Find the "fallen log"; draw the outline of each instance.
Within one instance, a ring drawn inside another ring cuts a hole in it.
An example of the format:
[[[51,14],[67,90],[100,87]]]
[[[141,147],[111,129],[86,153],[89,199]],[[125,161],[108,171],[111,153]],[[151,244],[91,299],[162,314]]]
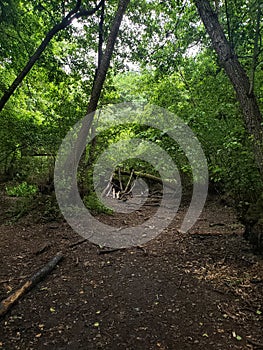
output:
[[[137,171],[133,171],[133,174],[138,177],[143,178],[154,181],[158,183],[162,184],[171,189],[174,190],[176,189],[175,185],[170,182],[172,180],[164,179],[164,180],[160,178],[153,175]],[[123,175],[130,175],[130,172],[129,172],[122,170],[121,173]]]
[[[63,257],[62,253],[60,251],[56,256],[51,259],[43,268],[38,271],[23,284],[20,288],[5,299],[1,301],[0,306],[0,317],[3,317],[20,298],[36,285],[51,272]]]

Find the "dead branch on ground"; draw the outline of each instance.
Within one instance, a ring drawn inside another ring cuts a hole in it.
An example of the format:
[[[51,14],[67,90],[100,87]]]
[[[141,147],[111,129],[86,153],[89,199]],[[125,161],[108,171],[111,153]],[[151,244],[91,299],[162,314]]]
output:
[[[51,272],[60,261],[63,257],[62,253],[60,251],[56,256],[51,259],[43,268],[38,271],[23,284],[20,288],[5,299],[1,301],[0,306],[0,317],[3,317],[12,307],[17,301],[31,289],[35,286]]]

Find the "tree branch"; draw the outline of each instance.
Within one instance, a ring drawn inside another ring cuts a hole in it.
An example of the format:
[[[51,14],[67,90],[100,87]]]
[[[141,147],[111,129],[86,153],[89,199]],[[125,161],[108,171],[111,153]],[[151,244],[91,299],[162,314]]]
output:
[[[31,289],[36,285],[43,279],[55,268],[58,263],[62,260],[63,256],[61,252],[59,252],[56,256],[47,263],[43,268],[38,271],[30,278],[15,292],[5,299],[1,301],[0,306],[0,317],[3,317],[20,298]]]
[[[258,59],[260,51],[259,44],[260,31],[261,17],[261,9],[260,4],[258,1],[256,22],[255,35],[254,42],[253,55],[251,68],[250,77],[250,82],[249,95],[251,95],[253,93],[255,77],[255,73],[258,63]]]
[[[76,18],[93,15],[100,7],[103,1],[100,1],[98,5],[94,8],[89,10],[81,10],[80,8],[81,4],[81,0],[78,0],[76,5],[74,9],[72,9],[62,21],[54,26],[46,35],[46,36],[41,43],[35,52],[31,57],[23,69],[13,82],[7,91],[5,92],[0,101],[0,113],[7,102],[26,76],[30,71],[45,49],[54,36],[60,31],[64,29],[71,24],[74,19]]]

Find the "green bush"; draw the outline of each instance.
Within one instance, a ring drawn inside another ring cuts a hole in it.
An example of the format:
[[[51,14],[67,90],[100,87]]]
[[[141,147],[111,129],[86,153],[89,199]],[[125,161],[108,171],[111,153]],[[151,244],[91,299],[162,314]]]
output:
[[[98,198],[95,192],[91,192],[86,196],[84,198],[84,202],[85,206],[95,214],[104,213],[108,214],[112,214],[113,211],[109,208],[106,207]]]
[[[22,182],[22,183],[16,186],[6,186],[6,191],[9,196],[20,197],[29,197],[33,195],[38,192],[38,189],[36,185],[32,185],[27,183],[28,182]]]

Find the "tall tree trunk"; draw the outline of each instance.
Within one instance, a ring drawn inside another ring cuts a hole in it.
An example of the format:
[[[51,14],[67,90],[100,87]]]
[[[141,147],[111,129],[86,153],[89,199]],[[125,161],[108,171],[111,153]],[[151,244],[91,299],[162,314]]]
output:
[[[35,52],[31,57],[23,69],[18,75],[13,82],[6,92],[5,92],[0,101],[0,113],[5,105],[13,94],[17,88],[30,71],[45,49],[54,36],[60,31],[64,29],[71,24],[74,19],[86,16],[90,16],[94,14],[100,7],[102,2],[101,2],[94,8],[90,10],[81,9],[81,0],[78,0],[76,5],[74,9],[73,9],[65,16],[61,22],[57,24],[48,32],[43,40]]]
[[[76,184],[78,160],[81,154],[84,151],[81,158],[80,175],[81,173],[79,184],[80,189],[85,193],[86,191],[86,184],[85,182],[87,167],[85,163],[86,149],[86,143],[87,137],[91,128],[94,117],[96,111],[103,86],[108,70],[121,23],[121,22],[130,0],[119,0],[118,8],[112,23],[104,52],[100,60],[100,63],[96,71],[91,94],[86,113],[88,116],[83,119],[76,142],[72,148],[70,153],[65,161],[64,168],[73,182],[68,186],[71,186],[70,193],[71,203],[78,203],[78,191],[76,187]]]
[[[117,38],[120,26],[122,19],[130,0],[120,0],[116,14],[111,27],[105,50],[101,58],[100,64],[98,67],[91,94],[90,100],[88,104],[87,111],[87,115],[89,115],[89,118],[84,118],[84,120],[79,133],[77,145],[76,144],[77,149],[82,149],[85,143],[86,143],[86,139],[93,120],[94,116],[99,100],[103,86],[105,80],[110,63],[114,48],[115,43]]]
[[[240,63],[234,50],[229,43],[219,22],[217,15],[213,10],[208,0],[193,0],[198,10],[200,16],[210,37],[214,48],[217,53],[220,62],[224,68],[234,88],[243,113],[244,122],[248,131],[253,137],[253,142],[255,159],[263,182],[263,129],[262,125],[263,119],[253,89],[251,86],[248,76]]]

